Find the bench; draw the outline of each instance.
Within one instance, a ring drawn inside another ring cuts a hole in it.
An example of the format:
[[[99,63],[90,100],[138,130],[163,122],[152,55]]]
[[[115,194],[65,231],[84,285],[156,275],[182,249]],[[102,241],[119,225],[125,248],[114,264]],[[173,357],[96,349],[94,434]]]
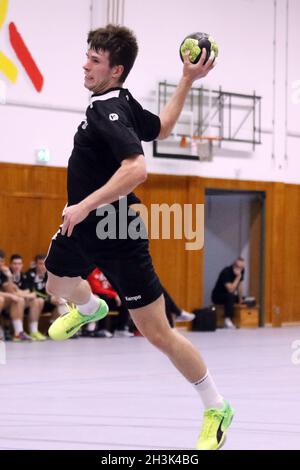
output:
[[[259,307],[257,306],[253,307],[249,307],[243,304],[236,304],[234,307],[234,316],[232,320],[234,324],[237,328],[255,328],[259,326]],[[216,309],[217,319],[217,328],[224,328],[224,305],[215,305]]]

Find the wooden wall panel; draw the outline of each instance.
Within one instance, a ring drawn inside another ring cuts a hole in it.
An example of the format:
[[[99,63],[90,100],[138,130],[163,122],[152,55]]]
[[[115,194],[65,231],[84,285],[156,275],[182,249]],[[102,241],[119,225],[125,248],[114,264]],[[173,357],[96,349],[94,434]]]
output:
[[[204,248],[196,251],[186,251],[187,259],[187,270],[188,268],[187,277],[188,282],[187,285],[187,300],[186,309],[190,311],[203,305],[204,293],[204,261],[205,239],[204,240]],[[189,203],[194,204],[205,204],[205,192],[204,181],[202,178],[194,177],[189,177]],[[204,224],[202,229],[204,232]]]
[[[300,272],[300,228],[299,224],[300,204],[300,185],[286,185],[285,190],[285,219],[278,222],[280,229],[284,234],[284,249],[282,253],[281,268],[279,282],[282,282],[283,286],[284,299],[282,317],[283,321],[288,322],[293,322],[300,321],[300,290],[299,286]]]
[[[271,229],[272,233],[271,244],[269,251],[271,258],[271,272],[270,287],[272,303],[271,304],[271,318],[273,326],[281,326],[284,317],[285,309],[285,304],[284,281],[283,277],[284,273],[284,261],[285,233],[284,229],[286,212],[285,209],[285,199],[286,185],[283,183],[274,183],[273,186],[272,209],[272,222]]]
[[[153,258],[154,266],[164,285],[177,302],[182,308],[190,310],[200,307],[203,301],[203,267],[204,263],[203,250],[186,250],[186,239],[180,240],[150,240],[151,254]],[[197,177],[162,175],[149,175],[147,181],[136,192],[148,209],[152,203],[166,203],[171,205],[175,203],[183,204],[204,204],[204,188],[203,179]],[[193,212],[193,223],[195,220],[195,212]]]
[[[47,167],[28,165],[1,163],[0,166],[0,190],[1,194],[12,194],[20,196],[29,194],[35,197],[44,197],[46,194],[51,197],[58,198],[56,197],[66,198],[66,168]]]
[[[66,168],[52,168],[27,165],[7,164],[0,164],[0,222],[1,226],[0,241],[0,248],[4,249],[9,257],[13,253],[21,254],[24,259],[26,269],[35,254],[47,251],[51,238],[61,222],[61,213],[66,201]]]
[[[187,289],[186,289],[188,268],[187,267],[187,259],[185,247],[185,240],[169,239],[171,240],[150,240],[150,247],[154,265],[157,272],[163,284],[178,303],[184,307],[187,305]],[[135,192],[147,207],[150,213],[151,204],[169,204],[167,205],[179,204],[183,207],[188,201],[188,177],[178,177],[162,175],[149,175],[148,180]],[[151,235],[151,223],[149,226],[149,232]]]
[[[253,296],[257,299],[261,298],[260,297],[260,286],[261,252],[262,223],[262,202],[259,200],[252,200],[250,207],[250,231],[249,250],[250,254],[249,267],[249,295]]]

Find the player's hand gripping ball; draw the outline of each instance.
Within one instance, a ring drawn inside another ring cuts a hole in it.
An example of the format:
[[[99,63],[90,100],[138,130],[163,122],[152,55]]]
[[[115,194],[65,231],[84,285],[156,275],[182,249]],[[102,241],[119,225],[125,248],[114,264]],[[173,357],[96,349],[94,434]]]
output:
[[[184,61],[184,54],[189,50],[189,58],[190,62],[194,63],[194,64],[198,62],[201,56],[203,48],[205,48],[207,53],[206,58],[204,64],[208,61],[212,50],[217,58],[219,51],[218,46],[216,42],[210,35],[205,33],[198,32],[189,35],[184,39],[180,46],[180,56],[182,61]]]

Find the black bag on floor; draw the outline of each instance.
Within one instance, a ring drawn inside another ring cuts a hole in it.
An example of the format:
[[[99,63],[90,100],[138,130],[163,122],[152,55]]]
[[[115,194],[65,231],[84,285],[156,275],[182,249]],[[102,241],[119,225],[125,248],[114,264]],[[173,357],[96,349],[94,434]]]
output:
[[[215,331],[217,326],[216,310],[214,306],[210,306],[208,307],[194,310],[193,312],[196,316],[192,323],[192,331]]]

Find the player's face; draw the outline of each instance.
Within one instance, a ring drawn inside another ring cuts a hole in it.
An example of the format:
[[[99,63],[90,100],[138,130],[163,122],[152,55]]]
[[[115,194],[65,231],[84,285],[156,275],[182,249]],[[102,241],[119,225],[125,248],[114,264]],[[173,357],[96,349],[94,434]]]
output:
[[[11,262],[10,267],[11,271],[15,274],[21,272],[23,267],[23,261],[20,259],[15,259]]]
[[[241,260],[236,260],[235,264],[234,262],[234,267],[240,272],[242,272],[245,267],[245,265],[243,261]]]
[[[109,52],[100,50],[96,52],[95,50],[89,49],[87,53],[87,61],[83,67],[85,74],[84,82],[84,86],[90,91],[96,93],[100,93],[105,91],[110,88],[118,85],[118,69],[119,65],[111,68],[109,62]]]
[[[40,259],[38,261],[37,259],[36,265],[37,271],[41,273],[45,273],[46,271],[45,263],[44,260]]]

